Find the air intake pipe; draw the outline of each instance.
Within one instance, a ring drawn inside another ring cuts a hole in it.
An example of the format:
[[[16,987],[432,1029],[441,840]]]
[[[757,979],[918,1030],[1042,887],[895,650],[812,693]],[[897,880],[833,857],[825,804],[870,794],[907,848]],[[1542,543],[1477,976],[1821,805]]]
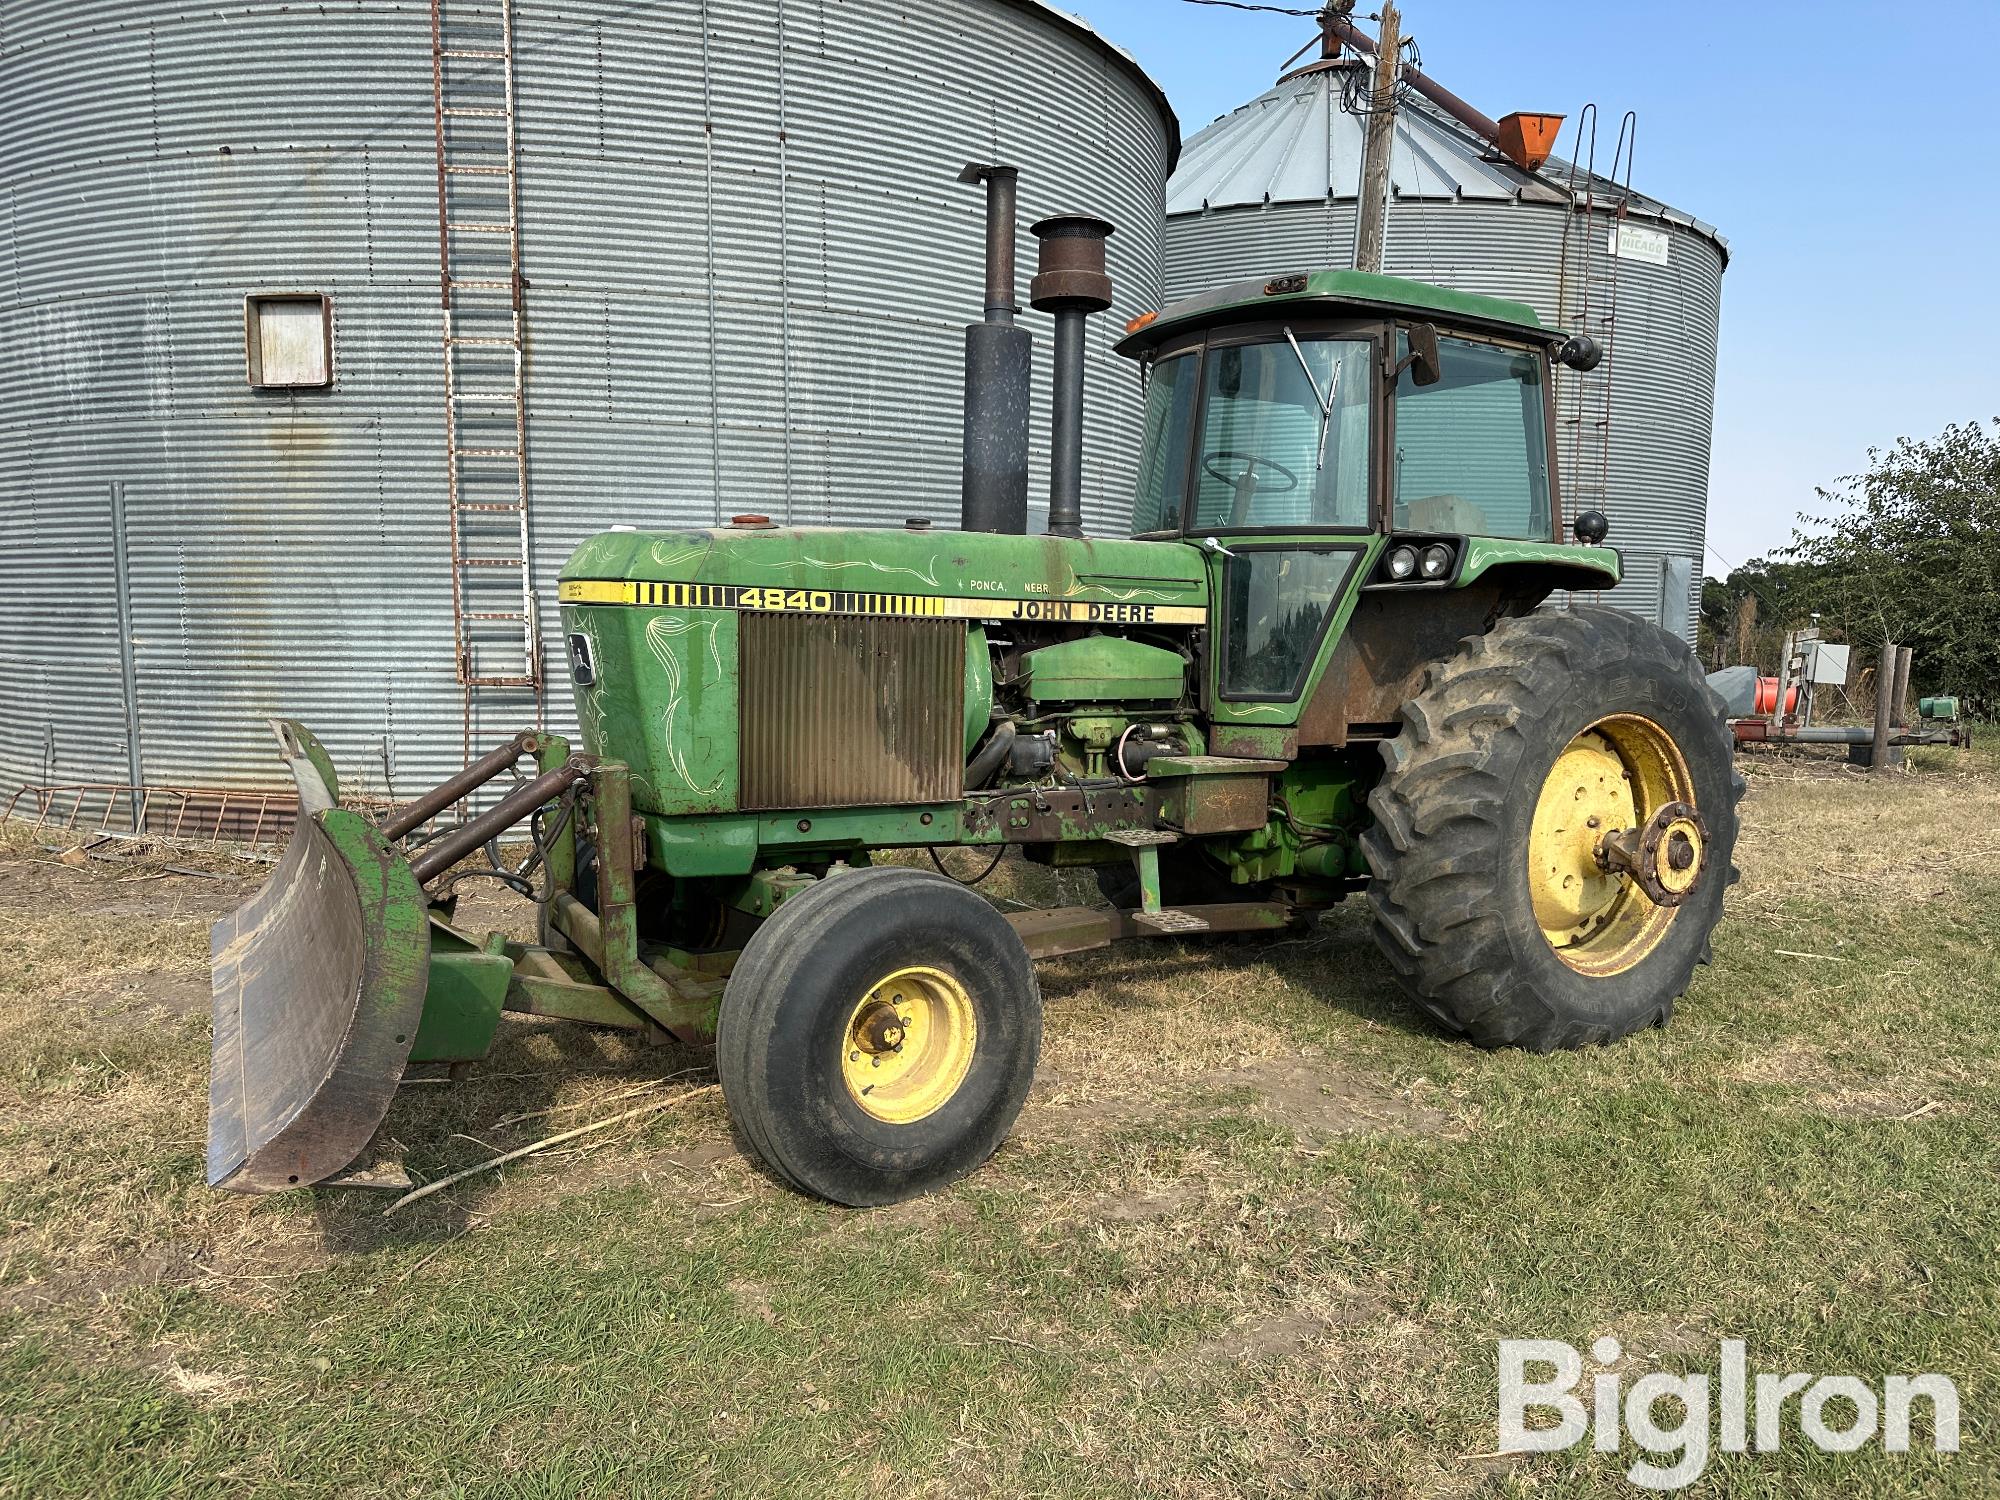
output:
[[[1016,298],[1017,169],[1008,165],[968,164],[959,181],[986,185],[986,274],[984,320],[965,329],[964,417],[961,530],[1022,535],[1027,529],[1030,394],[1032,335],[1015,324],[1020,310]]]
[[[1083,400],[1085,368],[1085,326],[1088,316],[1111,306],[1113,287],[1106,270],[1106,240],[1115,230],[1110,222],[1088,215],[1066,215],[1042,220],[1031,228],[1040,242],[1038,272],[1031,285],[1031,302],[1035,309],[1053,313],[1055,321],[1050,495],[1047,530],[1052,535],[1081,538]]]

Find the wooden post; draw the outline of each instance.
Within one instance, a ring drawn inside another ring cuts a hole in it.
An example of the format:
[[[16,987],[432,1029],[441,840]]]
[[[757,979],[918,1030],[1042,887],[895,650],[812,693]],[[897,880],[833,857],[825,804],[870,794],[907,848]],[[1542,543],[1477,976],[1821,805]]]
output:
[[[1894,688],[1899,652],[1894,644],[1885,640],[1881,649],[1876,670],[1877,698],[1869,765],[1872,772],[1890,770],[1890,742],[1894,700]]]
[[[1396,113],[1396,86],[1399,70],[1400,14],[1392,2],[1382,5],[1379,39],[1364,144],[1354,262],[1356,269],[1379,274],[1383,266],[1386,214]]]
[[[1792,686],[1792,666],[1795,647],[1795,634],[1787,632],[1783,637],[1779,659],[1776,697],[1771,722],[1781,729],[1788,720],[1787,703]]]
[[[1906,727],[1910,722],[1908,703],[1909,684],[1913,666],[1914,648],[1905,646],[1897,649],[1895,679],[1893,690],[1893,706],[1894,723],[1899,727]]]

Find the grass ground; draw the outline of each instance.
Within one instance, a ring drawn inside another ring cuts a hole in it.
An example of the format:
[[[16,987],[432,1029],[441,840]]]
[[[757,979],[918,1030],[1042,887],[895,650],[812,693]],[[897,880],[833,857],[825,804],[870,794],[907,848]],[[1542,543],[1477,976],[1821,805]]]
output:
[[[1754,1369],[1954,1376],[1965,1405],[1961,1455],[1821,1457],[1794,1439],[1777,1455],[1716,1458],[1696,1493],[1754,1496],[1994,1494],[2000,1369],[2000,1026],[2000,761],[1929,751],[1887,784],[1817,762],[1753,759],[1740,885],[1707,969],[1671,1027],[1610,1049],[1552,1057],[1477,1053],[1420,1025],[1391,989],[1358,909],[1339,910],[1306,937],[1239,946],[1136,948],[1046,964],[1047,1037],[1040,1077],[1017,1133],[988,1167],[945,1195],[865,1214],[789,1195],[742,1162],[714,1092],[383,1216],[384,1197],[350,1191],[246,1200],[203,1188],[207,924],[254,889],[260,871],[214,859],[215,879],[169,873],[158,856],[72,869],[29,838],[0,847],[0,1496],[363,1495],[655,1496],[1580,1495],[1623,1492],[1626,1453],[1495,1458],[1495,1340],[1618,1336],[1629,1368],[1715,1370],[1719,1338],[1746,1339]],[[544,1025],[516,1024],[477,1080],[407,1083],[383,1142],[419,1179],[710,1080],[700,1056]]]

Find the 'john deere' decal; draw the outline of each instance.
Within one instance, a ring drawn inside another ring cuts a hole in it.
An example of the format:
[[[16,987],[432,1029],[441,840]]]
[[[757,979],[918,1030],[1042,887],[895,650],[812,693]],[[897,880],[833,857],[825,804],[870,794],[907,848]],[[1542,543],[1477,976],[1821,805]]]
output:
[[[729,609],[747,611],[1122,624],[1201,624],[1207,612],[1199,607],[1052,599],[973,598],[798,588],[609,580],[571,580],[561,583],[559,597],[562,604],[606,604],[679,609]]]

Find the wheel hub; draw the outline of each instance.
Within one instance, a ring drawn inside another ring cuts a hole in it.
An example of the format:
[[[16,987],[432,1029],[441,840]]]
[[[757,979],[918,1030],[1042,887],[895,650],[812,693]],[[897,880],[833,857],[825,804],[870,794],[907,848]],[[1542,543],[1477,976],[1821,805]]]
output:
[[[1684,802],[1673,802],[1658,810],[1644,827],[1607,833],[1598,845],[1597,860],[1602,869],[1628,874],[1641,892],[1658,907],[1680,906],[1693,891],[1705,867],[1707,837],[1706,826],[1697,809]]]
[[[868,990],[854,1008],[844,1032],[841,1072],[852,1099],[864,1112],[889,1124],[908,1124],[932,1114],[956,1093],[970,1068],[976,1041],[976,1018],[969,992],[955,977],[930,967],[909,967],[887,975]]]
[[[1529,833],[1528,877],[1535,918],[1562,962],[1586,975],[1611,975],[1635,965],[1656,947],[1676,911],[1696,890],[1706,866],[1707,828],[1692,800],[1692,783],[1679,749],[1665,728],[1639,715],[1616,715],[1589,726],[1566,745],[1543,782]]]

